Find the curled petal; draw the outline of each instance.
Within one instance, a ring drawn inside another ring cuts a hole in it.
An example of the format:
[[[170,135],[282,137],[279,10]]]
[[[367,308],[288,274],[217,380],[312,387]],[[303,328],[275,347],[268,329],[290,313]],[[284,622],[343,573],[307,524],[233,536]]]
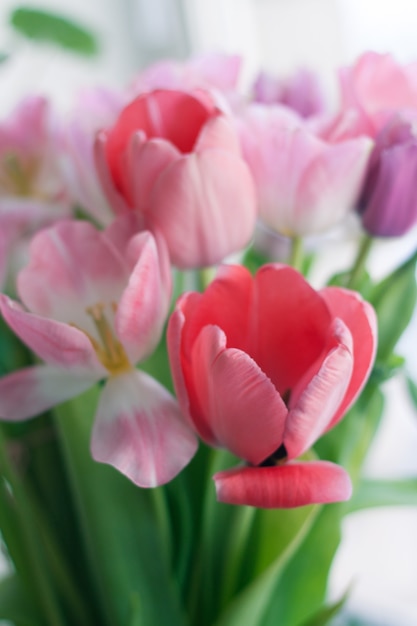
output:
[[[204,414],[217,444],[228,449],[236,455],[255,465],[260,463],[278,449],[282,442],[287,408],[271,381],[248,355],[237,349],[225,349],[226,338],[221,330],[214,326],[205,326],[194,344],[193,359],[194,385]]]
[[[335,320],[335,329],[331,348],[321,364],[318,372],[314,373],[310,380],[301,382],[302,390],[296,401],[295,405],[289,411],[284,438],[284,443],[289,459],[296,458],[309,448],[326,429],[331,422],[339,407],[344,397],[351,378],[352,371],[354,366],[352,350],[352,339],[349,331],[341,320]]]
[[[316,461],[312,462],[294,462],[272,467],[242,467],[218,473],[214,476],[218,501],[239,505],[247,505],[262,508],[292,508],[312,504],[327,503],[348,500],[351,495],[351,484],[349,476],[342,467],[326,461]]]
[[[367,380],[375,359],[377,344],[377,323],[375,311],[370,304],[363,300],[358,293],[337,287],[327,287],[320,292],[334,317],[340,317],[349,329],[353,340],[353,362],[354,366],[349,385],[343,399],[328,428],[333,427],[344,415],[359,395]]]
[[[81,369],[69,372],[62,368],[41,365],[23,369],[4,377],[0,379],[0,418],[9,421],[20,421],[37,415],[52,407],[78,395],[85,391],[98,381],[99,377],[93,373]]]
[[[135,363],[142,360],[152,352],[160,339],[167,314],[170,300],[171,285],[164,283],[165,276],[163,263],[165,259],[160,259],[156,242],[151,233],[146,232],[137,234],[130,245],[134,245],[138,260],[132,272],[127,286],[121,298],[118,308],[115,323],[117,332],[130,358],[131,362]],[[162,253],[163,244],[161,240],[159,249]]]
[[[142,372],[131,370],[130,372],[109,379],[101,395],[93,429],[91,445],[92,454],[95,460],[112,465],[140,487],[154,487],[170,481],[186,466],[195,453],[197,446],[196,438],[183,421],[176,401],[158,382]]]

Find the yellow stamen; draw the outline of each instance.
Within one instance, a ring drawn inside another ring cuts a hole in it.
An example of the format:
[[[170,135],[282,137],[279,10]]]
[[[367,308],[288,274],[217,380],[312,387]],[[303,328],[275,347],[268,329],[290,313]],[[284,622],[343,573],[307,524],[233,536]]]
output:
[[[132,367],[121,343],[115,336],[111,327],[104,313],[105,305],[101,303],[96,304],[87,308],[86,311],[93,321],[100,339],[99,342],[87,332],[83,331],[89,338],[100,361],[109,372],[113,375],[119,374],[129,370]],[[117,308],[115,304],[111,304],[114,312]]]

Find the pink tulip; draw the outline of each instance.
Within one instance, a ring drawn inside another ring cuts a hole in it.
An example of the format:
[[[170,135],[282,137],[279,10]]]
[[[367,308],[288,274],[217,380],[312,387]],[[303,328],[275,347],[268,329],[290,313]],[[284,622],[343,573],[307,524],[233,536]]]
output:
[[[334,143],[327,142],[317,137],[299,117],[284,108],[276,106],[251,105],[238,121],[243,153],[253,175],[257,190],[259,213],[264,222],[275,231],[288,236],[304,236],[325,231],[338,224],[353,209],[362,184],[372,144],[371,140],[365,137]]]
[[[49,106],[47,101],[40,97],[31,97],[22,102],[12,113],[9,118],[0,123],[0,230],[7,246],[7,253],[0,254],[0,288],[6,280],[9,262],[14,249],[22,239],[44,225],[68,215],[70,210],[68,193],[58,163],[58,134],[52,126]]]
[[[340,70],[340,78],[342,105],[343,110],[353,109],[362,121],[362,126],[367,128],[368,134],[373,137],[378,130],[385,124],[393,112],[403,108],[415,109],[417,105],[417,63],[402,66],[389,54],[380,54],[373,51],[362,54],[352,67],[347,67]]]
[[[262,71],[258,76],[254,84],[253,91],[254,101],[265,104],[282,104],[292,109],[303,117],[308,117],[322,113],[324,110],[324,98],[316,75],[312,72],[306,69],[300,69],[293,75],[285,79],[280,79],[272,75]]]
[[[63,151],[62,158],[64,170],[73,201],[95,219],[99,224],[108,225],[114,218],[113,212],[100,183],[95,166],[94,153],[94,145],[96,133],[105,126],[114,123],[124,103],[121,94],[102,88],[84,91],[78,95],[78,100],[70,114],[63,131]]]
[[[153,232],[161,232],[167,242],[172,262],[180,268],[200,267],[215,264],[231,253],[241,249],[248,243],[253,231],[256,215],[253,182],[249,171],[241,156],[238,140],[231,120],[216,109],[206,93],[193,94],[160,90],[139,97],[124,109],[113,128],[99,135],[97,143],[97,164],[104,188],[116,212],[135,210],[142,215],[147,228]]]
[[[44,363],[15,372],[0,380],[0,418],[10,421],[19,421],[36,415],[63,401],[76,396],[102,379],[107,379],[100,398],[94,423],[91,445],[92,455],[98,461],[111,464],[140,486],[149,487],[168,482],[189,462],[196,449],[195,437],[183,421],[176,401],[156,380],[134,368],[135,364],[150,355],[159,341],[170,302],[171,282],[167,253],[162,242],[157,242],[149,232],[142,232],[126,243],[126,255],[122,255],[113,243],[112,234],[101,233],[87,222],[66,221],[39,233],[32,239],[30,264],[18,276],[18,291],[25,307],[0,294],[0,310],[6,322]]]
[[[253,279],[245,268],[238,266],[222,266],[218,276],[203,294],[187,293],[179,300],[168,326],[168,346],[174,383],[181,408],[189,423],[208,445],[225,448],[245,461],[245,465],[214,475],[219,501],[270,508],[299,506],[348,499],[351,491],[349,478],[342,468],[325,461],[296,461],[321,435],[339,421],[362,389],[374,360],[376,340],[376,323],[373,309],[354,292],[334,287],[316,292],[297,271],[284,265],[271,264],[262,267]]]

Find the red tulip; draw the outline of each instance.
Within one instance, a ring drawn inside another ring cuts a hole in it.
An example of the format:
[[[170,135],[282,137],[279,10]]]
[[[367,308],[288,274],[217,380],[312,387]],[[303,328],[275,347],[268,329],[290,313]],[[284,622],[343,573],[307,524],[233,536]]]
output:
[[[339,421],[357,396],[364,384],[374,359],[376,339],[376,323],[373,309],[354,292],[334,287],[316,292],[297,271],[287,266],[271,264],[260,269],[253,279],[244,267],[225,265],[204,294],[188,293],[180,299],[169,322],[168,346],[175,387],[182,411],[201,438],[209,445],[226,448],[245,461],[245,465],[218,474],[214,477],[219,501],[270,508],[289,507],[348,499],[351,489],[349,477],[341,467],[325,461],[296,461],[323,433]]]
[[[172,262],[182,268],[207,266],[219,262],[226,256],[244,247],[252,236],[256,215],[254,186],[248,167],[241,157],[238,139],[232,121],[215,107],[208,95],[201,92],[193,94],[179,91],[158,90],[138,97],[123,110],[114,127],[99,135],[97,143],[97,162],[103,185],[116,211],[136,210],[143,217],[146,229],[162,233],[167,243]]]

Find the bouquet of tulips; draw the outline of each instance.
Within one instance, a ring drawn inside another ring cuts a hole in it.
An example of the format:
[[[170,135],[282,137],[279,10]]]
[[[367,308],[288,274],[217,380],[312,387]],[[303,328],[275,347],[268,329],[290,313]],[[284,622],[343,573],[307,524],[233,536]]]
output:
[[[25,99],[0,124],[0,473],[0,531],[9,567],[0,585],[0,617],[17,626],[314,626],[330,623],[349,593],[331,604],[325,595],[330,568],[340,540],[342,519],[352,511],[372,506],[416,502],[415,478],[388,483],[363,479],[361,468],[383,413],[383,381],[405,372],[405,360],[393,350],[410,321],[416,301],[415,250],[389,274],[375,279],[367,264],[375,239],[404,236],[417,220],[417,67],[399,65],[391,56],[366,53],[353,66],[340,70],[340,102],[337,111],[327,109],[316,77],[304,70],[284,80],[261,73],[246,94],[237,89],[241,58],[218,55],[155,64],[119,91],[99,88],[82,93],[64,118],[40,95]],[[319,281],[316,270],[327,249],[349,243],[353,255],[343,268],[331,256]],[[411,396],[417,398],[415,382],[409,380]]]

